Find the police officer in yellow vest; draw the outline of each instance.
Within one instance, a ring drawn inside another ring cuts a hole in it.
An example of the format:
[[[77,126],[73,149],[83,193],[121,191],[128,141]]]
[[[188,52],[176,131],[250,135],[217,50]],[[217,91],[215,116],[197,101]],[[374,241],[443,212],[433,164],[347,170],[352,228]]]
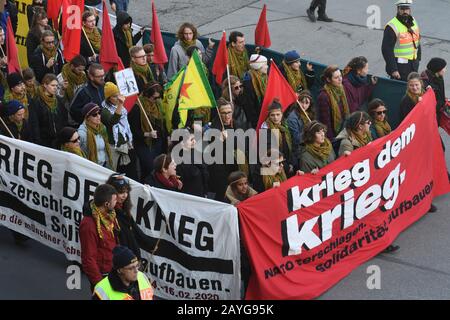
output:
[[[94,289],[93,300],[153,300],[153,292],[151,284],[145,274],[139,271],[139,267],[140,265],[138,259],[130,249],[124,246],[118,246],[113,249],[113,268],[109,275],[99,282]]]
[[[418,71],[419,65],[421,58],[420,33],[418,23],[411,15],[411,10],[412,0],[400,0],[396,2],[397,8],[397,16],[387,23],[385,27],[382,45],[382,53],[386,63],[386,71],[391,78],[399,80],[406,81],[409,73]]]

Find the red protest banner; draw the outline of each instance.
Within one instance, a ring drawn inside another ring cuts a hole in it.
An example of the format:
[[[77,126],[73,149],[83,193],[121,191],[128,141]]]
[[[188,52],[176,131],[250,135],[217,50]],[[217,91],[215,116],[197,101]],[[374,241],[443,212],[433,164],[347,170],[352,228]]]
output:
[[[436,102],[434,92],[430,89],[420,102],[396,130],[384,138],[379,139],[320,170],[318,174],[291,178],[280,186],[249,199],[238,206],[245,245],[253,268],[246,296],[247,299],[311,299],[319,296],[356,268],[382,251],[404,230],[427,213],[433,198],[450,191],[444,155],[437,130],[435,107]]]

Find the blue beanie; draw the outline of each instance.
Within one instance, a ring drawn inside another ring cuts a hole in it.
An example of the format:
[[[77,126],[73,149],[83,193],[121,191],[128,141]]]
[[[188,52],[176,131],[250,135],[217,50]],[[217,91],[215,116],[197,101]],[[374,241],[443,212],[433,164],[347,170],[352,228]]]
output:
[[[16,100],[10,100],[6,106],[6,116],[10,116],[13,115],[19,111],[19,110],[24,109],[24,107],[22,103]]]
[[[293,50],[285,53],[284,58],[284,59],[288,65],[294,62],[299,61],[301,58],[297,51]]]

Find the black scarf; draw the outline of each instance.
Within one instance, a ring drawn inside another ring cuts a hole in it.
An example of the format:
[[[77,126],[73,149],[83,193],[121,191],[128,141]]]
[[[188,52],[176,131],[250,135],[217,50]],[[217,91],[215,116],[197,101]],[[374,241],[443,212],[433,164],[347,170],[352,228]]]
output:
[[[408,28],[408,31],[410,31],[410,30],[414,24],[414,18],[410,15],[405,16],[398,14],[397,15],[397,19],[404,25]]]

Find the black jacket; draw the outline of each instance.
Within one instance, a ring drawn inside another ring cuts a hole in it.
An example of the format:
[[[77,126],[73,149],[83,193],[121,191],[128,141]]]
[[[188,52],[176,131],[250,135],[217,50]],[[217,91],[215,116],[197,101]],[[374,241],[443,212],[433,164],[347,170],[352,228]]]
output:
[[[33,133],[29,124],[25,119],[23,125],[20,135],[18,129],[16,125],[7,119],[3,119],[8,128],[11,133],[13,134],[14,138],[24,141],[35,143]],[[0,135],[5,135],[3,136],[11,137],[8,131],[4,126],[4,125],[1,121],[0,124]]]
[[[121,58],[125,68],[129,68],[131,57],[130,59],[129,49],[126,44],[125,36],[122,30],[122,26],[128,22],[132,22],[132,17],[127,13],[120,10],[117,14],[117,23],[113,30],[117,51],[120,58]],[[136,45],[143,35],[139,32],[133,37],[133,45]]]
[[[411,111],[415,106],[417,104],[407,95],[405,95],[402,99],[400,103],[400,118],[402,122],[405,118]]]
[[[252,128],[256,128],[259,117],[261,111],[261,107],[264,97],[261,97],[261,101],[259,101],[254,89],[251,77],[249,73],[245,73],[242,83],[244,87],[243,100],[242,98],[245,114],[246,112],[247,120],[252,124]]]
[[[47,2],[48,1],[44,0],[42,6],[34,5],[29,5],[27,8],[27,15],[28,25],[30,29],[32,24],[32,23],[35,11],[36,13],[38,9],[39,10],[42,9],[46,11],[47,11]]]
[[[52,73],[58,75],[62,70],[64,63],[64,59],[61,50],[57,50],[56,58],[55,62],[53,66],[49,68],[45,67],[48,61],[43,53],[41,48],[39,46],[34,52],[30,65],[35,72],[36,80],[41,84],[42,80],[47,73]]]
[[[146,251],[151,253],[154,249],[158,239],[147,236],[140,228],[132,217],[127,214],[124,210],[120,209],[116,209],[117,219],[120,227],[120,231],[118,235],[119,244],[128,247],[141,261],[141,254],[140,249],[141,247]]]
[[[233,118],[234,128],[237,129],[241,129],[245,131],[246,130],[252,128],[252,124],[251,123],[248,119],[247,115],[243,106],[244,101],[243,100],[243,96],[241,96],[236,99],[237,98],[234,98],[233,103],[234,107],[233,112]]]
[[[439,77],[438,77],[429,70],[425,70],[421,75],[421,79],[423,80],[425,88],[429,86],[434,90],[436,97],[437,102],[436,107],[436,111],[438,114],[440,110],[444,107],[446,103],[445,86],[444,79]]]
[[[176,169],[177,173],[180,177],[181,181],[183,181],[183,186],[181,192],[201,197],[207,196],[208,188],[208,183],[209,175],[208,170],[206,165],[202,164],[195,164],[194,159],[194,152],[196,151],[191,152],[183,150],[182,156],[187,152],[187,157],[189,157],[190,162],[178,164]],[[202,155],[200,153],[200,160]]]
[[[100,106],[105,99],[104,92],[104,87],[96,88],[89,80],[86,85],[77,90],[70,106],[70,114],[73,119],[78,125],[82,123],[84,119],[81,112],[84,106],[89,102],[93,102]]]
[[[27,58],[30,63],[31,63],[35,51],[38,47],[40,44],[40,40],[38,36],[34,33],[31,31],[29,31],[27,36],[25,44],[27,49]]]
[[[36,115],[39,127],[39,133],[40,135],[37,142],[41,145],[52,148],[57,148],[57,135],[61,129],[68,125],[68,116],[67,111],[62,100],[57,97],[57,109],[56,113],[52,113],[45,103],[44,103],[40,97],[35,98],[31,101],[30,106],[34,111]]]

